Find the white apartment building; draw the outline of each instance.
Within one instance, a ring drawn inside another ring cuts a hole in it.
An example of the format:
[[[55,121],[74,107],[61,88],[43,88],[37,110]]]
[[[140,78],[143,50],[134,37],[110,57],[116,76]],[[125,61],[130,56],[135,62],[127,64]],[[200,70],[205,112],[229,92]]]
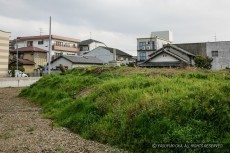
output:
[[[137,38],[137,61],[140,62],[147,60],[149,57],[149,55],[161,48],[166,44],[171,44],[173,41],[173,33],[170,31],[157,31],[155,32],[151,32],[151,33],[150,37],[145,37]]]
[[[80,40],[78,39],[60,36],[55,35],[51,35],[51,60],[52,60],[62,55],[77,55],[79,52],[78,44],[80,43]],[[21,37],[17,37],[17,40],[18,48],[27,47],[31,47],[31,46],[39,48],[45,50],[49,50],[48,45],[49,47],[49,35],[42,35],[40,36],[31,36]],[[14,41],[14,46],[16,50],[16,38]]]
[[[9,42],[10,32],[7,32],[0,30],[0,77],[6,77],[8,74],[8,68],[9,52]]]

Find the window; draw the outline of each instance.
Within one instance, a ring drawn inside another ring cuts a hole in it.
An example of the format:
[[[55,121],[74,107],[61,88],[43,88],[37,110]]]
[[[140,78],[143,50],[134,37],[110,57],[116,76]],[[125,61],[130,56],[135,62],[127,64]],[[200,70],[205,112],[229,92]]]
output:
[[[63,46],[63,42],[57,41],[56,42],[56,46]]]
[[[33,41],[27,41],[27,46],[33,46]]]
[[[62,56],[64,54],[62,53],[55,53],[56,57]]]
[[[211,54],[212,52],[212,57],[218,57],[218,51],[212,51]]]
[[[44,44],[44,41],[42,40],[40,41],[38,41],[38,45],[40,45]]]
[[[146,44],[146,42],[139,42],[139,47],[145,46]]]
[[[146,60],[146,52],[140,52],[140,59],[141,61]]]

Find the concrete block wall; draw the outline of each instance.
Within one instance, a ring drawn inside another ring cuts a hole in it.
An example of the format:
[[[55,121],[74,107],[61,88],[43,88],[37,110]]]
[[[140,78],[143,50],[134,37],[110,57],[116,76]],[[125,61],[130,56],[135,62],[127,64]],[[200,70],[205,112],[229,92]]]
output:
[[[17,78],[11,77],[13,78],[0,78],[0,88],[11,87],[24,87],[29,86],[38,81],[41,77],[33,77],[21,78]]]

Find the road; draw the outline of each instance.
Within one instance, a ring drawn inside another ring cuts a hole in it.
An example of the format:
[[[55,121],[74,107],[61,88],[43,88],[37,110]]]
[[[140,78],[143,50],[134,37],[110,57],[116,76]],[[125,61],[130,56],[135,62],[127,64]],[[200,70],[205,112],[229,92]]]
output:
[[[79,135],[72,133],[68,130],[66,128],[56,127],[52,130],[50,125],[52,120],[44,119],[41,113],[42,109],[30,102],[24,98],[18,97],[18,95],[23,88],[0,88],[0,152],[9,153],[28,153],[26,152],[37,153],[42,152],[42,153],[65,152],[78,153],[101,152],[99,153],[108,152],[121,152],[121,151],[112,147],[95,142],[83,139]]]

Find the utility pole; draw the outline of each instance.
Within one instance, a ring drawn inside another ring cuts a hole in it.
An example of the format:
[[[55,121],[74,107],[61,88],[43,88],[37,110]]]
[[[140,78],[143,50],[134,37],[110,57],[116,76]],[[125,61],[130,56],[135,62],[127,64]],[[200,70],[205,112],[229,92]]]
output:
[[[51,60],[51,17],[50,15],[49,26],[49,44],[48,48],[49,46],[49,50],[48,63],[48,74],[50,74],[51,64],[50,66]]]
[[[17,74],[17,78],[18,76],[18,46],[17,37],[16,39],[16,51],[17,53],[16,57],[17,55],[16,60],[16,64]]]

